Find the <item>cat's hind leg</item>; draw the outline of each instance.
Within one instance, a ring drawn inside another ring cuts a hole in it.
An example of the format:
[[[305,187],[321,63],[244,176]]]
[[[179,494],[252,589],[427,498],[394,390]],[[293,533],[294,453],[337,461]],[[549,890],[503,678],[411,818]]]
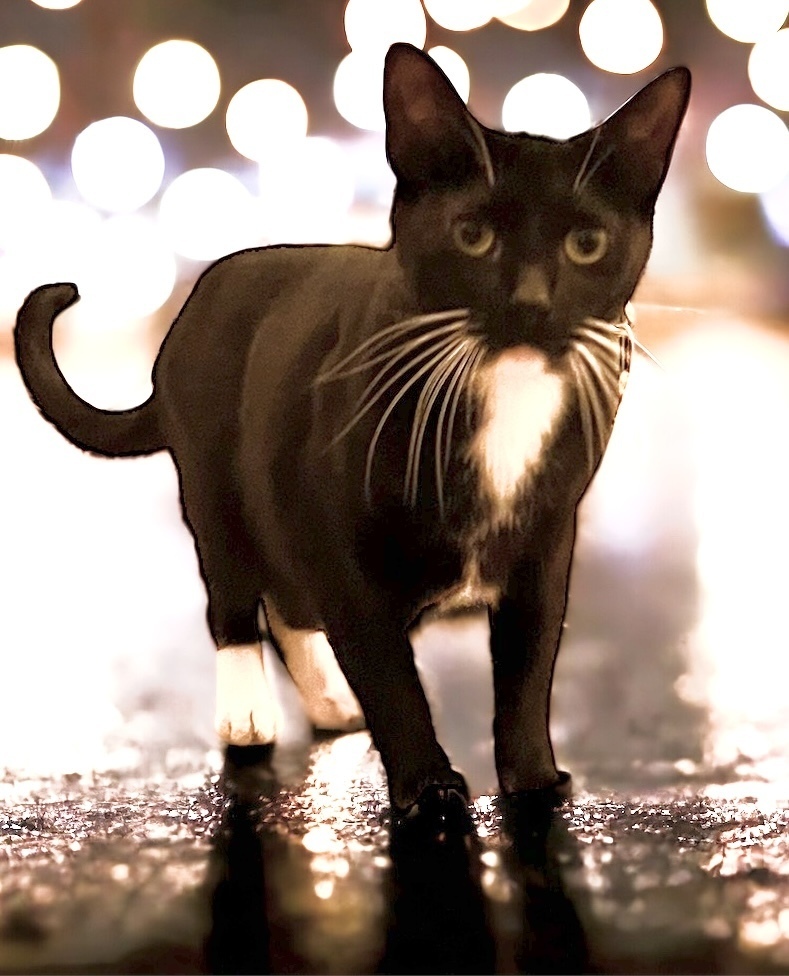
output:
[[[264,604],[270,637],[282,657],[291,676],[298,689],[308,717],[316,730],[344,732],[357,731],[365,726],[365,719],[360,705],[341,670],[326,636],[322,631],[292,628],[287,625],[270,598],[264,598]]]

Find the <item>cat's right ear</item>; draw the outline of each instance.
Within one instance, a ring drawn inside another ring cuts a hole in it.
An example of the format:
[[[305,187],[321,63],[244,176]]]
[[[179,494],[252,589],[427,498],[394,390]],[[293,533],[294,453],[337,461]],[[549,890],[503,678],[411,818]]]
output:
[[[385,60],[383,97],[386,122],[386,152],[389,163],[400,184],[418,189],[439,182],[458,183],[481,177],[491,185],[493,181],[492,165],[482,129],[467,109],[449,81],[432,59],[410,44],[398,43],[390,47]]]

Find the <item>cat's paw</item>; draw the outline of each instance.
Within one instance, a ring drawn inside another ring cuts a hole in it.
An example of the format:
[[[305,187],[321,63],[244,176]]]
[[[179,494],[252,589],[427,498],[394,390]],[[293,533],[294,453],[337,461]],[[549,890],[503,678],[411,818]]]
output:
[[[366,724],[361,707],[340,668],[331,646],[323,631],[289,628],[269,600],[267,604],[267,615],[273,638],[277,643],[289,672],[298,689],[307,715],[316,730],[330,732],[353,732],[364,728]]]
[[[242,746],[266,745],[275,741],[278,715],[278,706],[270,689],[263,668],[261,649],[256,643],[219,648],[217,652],[217,691],[215,721],[215,729],[220,739],[229,745]]]

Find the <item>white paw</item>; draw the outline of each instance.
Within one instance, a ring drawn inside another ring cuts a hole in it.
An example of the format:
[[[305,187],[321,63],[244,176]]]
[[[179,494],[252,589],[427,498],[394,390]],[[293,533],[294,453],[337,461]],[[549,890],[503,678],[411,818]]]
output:
[[[366,724],[361,707],[342,672],[325,634],[321,631],[293,629],[287,626],[271,602],[267,600],[267,617],[272,634],[284,657],[287,668],[299,691],[308,717],[315,727],[322,730],[348,732],[363,729]]]
[[[227,744],[243,746],[269,744],[275,740],[278,714],[278,707],[270,689],[263,668],[261,648],[258,644],[246,644],[220,648],[217,652],[217,671],[215,728],[219,737]]]

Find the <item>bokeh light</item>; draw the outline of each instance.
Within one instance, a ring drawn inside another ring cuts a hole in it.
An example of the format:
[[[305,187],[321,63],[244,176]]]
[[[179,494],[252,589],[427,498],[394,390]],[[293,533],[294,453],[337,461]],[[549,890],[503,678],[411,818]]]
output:
[[[408,42],[420,48],[424,45],[426,34],[426,19],[420,0],[349,0],[345,9],[344,22],[347,40],[352,50],[375,51],[385,52],[391,44],[400,41]]]
[[[774,239],[784,247],[789,247],[789,175],[770,190],[761,193],[759,199],[763,214]]]
[[[82,0],[32,0],[39,6],[47,9],[58,10],[68,9],[77,5]]]
[[[294,147],[291,152],[272,159],[260,166],[260,182],[262,225],[267,241],[283,243],[332,243],[346,241],[345,226],[355,193],[355,183],[351,163],[346,152],[338,142],[324,137],[311,137]]]
[[[0,154],[0,250],[12,248],[20,238],[25,236],[50,204],[52,196],[48,182],[38,167],[32,162],[16,155],[8,154]]]
[[[431,56],[446,75],[464,102],[468,101],[470,90],[470,73],[467,65],[463,58],[452,49],[442,45],[438,45],[430,48],[427,53]]]
[[[13,140],[29,139],[45,131],[55,118],[60,104],[60,83],[58,70],[53,60],[36,47],[21,44],[0,47],[0,139]]]
[[[336,107],[341,116],[357,128],[375,131],[383,131],[385,127],[382,93],[384,58],[382,52],[368,53],[353,51],[341,61],[336,70],[333,85],[333,94]]]
[[[220,77],[216,63],[210,53],[198,44],[185,40],[170,40],[155,45],[144,54],[136,68],[133,81],[133,97],[138,108],[152,122],[160,126],[179,129],[195,125],[207,117],[216,106],[220,92]]]
[[[159,191],[164,173],[165,163],[163,151],[155,134],[146,125],[136,120],[120,116],[101,120],[91,124],[77,136],[72,152],[71,164],[74,180],[84,199],[100,209],[113,212],[132,211],[144,205]]]
[[[467,31],[476,29],[488,23],[495,14],[495,3],[490,0],[424,0],[425,8],[433,21],[443,28],[456,31]]]
[[[582,16],[579,27],[580,42],[585,54],[594,65],[612,73],[629,74],[638,72],[649,66],[659,55],[663,45],[664,34],[662,22],[658,11],[650,0],[592,0]]]
[[[80,322],[87,322],[104,331],[116,324],[138,320],[152,314],[166,302],[172,292],[176,278],[175,257],[163,238],[161,230],[153,220],[138,214],[114,215],[100,223],[88,248],[84,265],[78,280],[81,294]]]
[[[716,117],[708,131],[706,143],[706,157],[711,172],[724,185],[741,192],[759,193],[776,186],[789,172],[789,131],[783,121],[769,109],[751,104],[740,104],[728,108]]]
[[[507,131],[523,131],[536,135],[542,135],[560,139],[566,139],[587,129],[591,123],[591,115],[588,102],[583,92],[572,82],[564,76],[556,74],[538,73],[525,78],[514,85],[505,98],[502,109],[502,124]]]
[[[764,102],[780,110],[789,110],[789,29],[782,29],[758,42],[754,46],[749,57],[748,66],[748,75],[755,93]]]
[[[187,171],[176,178],[163,192],[159,210],[160,221],[167,239],[174,250],[185,257],[200,261],[212,260],[234,251],[259,243],[261,237],[259,225],[260,218],[254,197],[240,180],[225,171],[213,168],[200,168]]]
[[[706,0],[706,6],[710,18],[718,29],[733,39],[747,43],[756,42],[781,28],[789,12],[789,0]]]
[[[500,12],[496,14],[497,18],[504,23],[513,28],[526,31],[534,31],[544,29],[558,22],[568,10],[570,0],[532,0],[509,12]]]
[[[308,125],[308,113],[303,99],[295,88],[283,80],[267,78],[251,82],[240,89],[231,100],[226,113],[226,125],[229,138],[235,149],[249,159],[260,161],[289,143],[305,138]]]

